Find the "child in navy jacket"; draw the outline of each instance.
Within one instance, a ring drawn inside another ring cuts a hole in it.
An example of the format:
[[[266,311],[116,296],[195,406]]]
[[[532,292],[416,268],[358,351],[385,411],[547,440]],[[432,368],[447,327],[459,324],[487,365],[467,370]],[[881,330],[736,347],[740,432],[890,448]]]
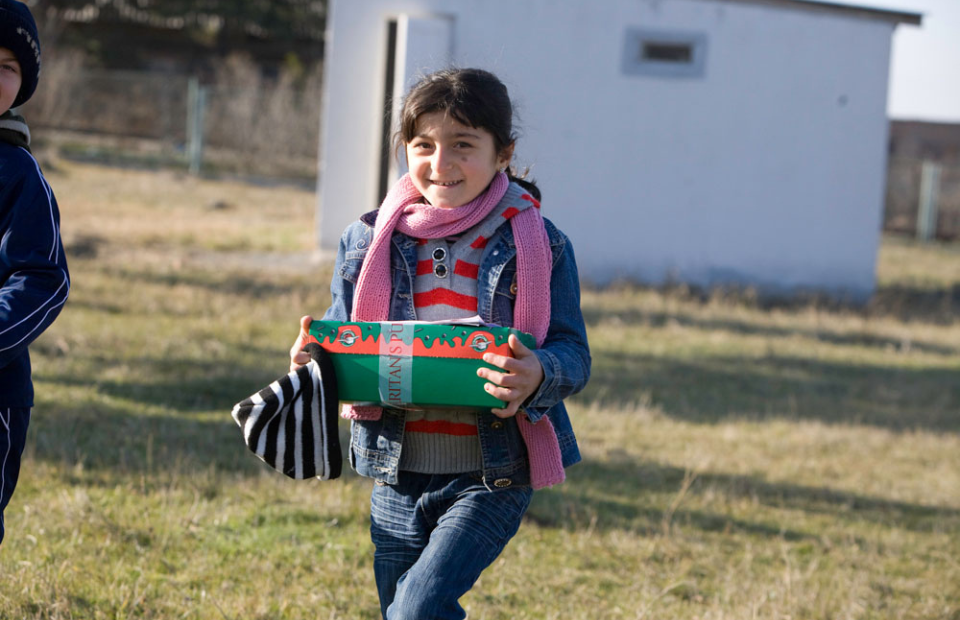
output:
[[[25,121],[10,110],[28,100],[36,88],[40,72],[40,48],[36,25],[26,5],[15,0],[0,0],[0,543],[4,536],[3,514],[16,485],[34,396],[28,347],[56,318],[66,301],[70,286],[66,260],[59,232],[59,211],[51,189],[29,149],[30,135]]]

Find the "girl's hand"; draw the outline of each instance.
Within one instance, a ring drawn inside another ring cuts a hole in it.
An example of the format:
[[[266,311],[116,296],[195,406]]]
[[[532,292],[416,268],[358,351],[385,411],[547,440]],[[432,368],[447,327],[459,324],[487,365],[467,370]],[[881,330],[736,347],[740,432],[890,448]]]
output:
[[[305,352],[301,351],[307,339],[310,325],[313,319],[308,315],[300,318],[300,332],[298,336],[290,350],[290,370],[293,371],[310,362],[310,355]]]
[[[492,409],[492,413],[499,417],[504,418],[515,416],[523,402],[538,390],[544,376],[543,369],[538,357],[512,333],[507,340],[514,357],[510,357],[491,353],[484,354],[482,360],[507,372],[500,372],[487,368],[477,369],[477,375],[489,381],[485,386],[486,391],[494,397],[506,402],[506,406],[501,409]]]

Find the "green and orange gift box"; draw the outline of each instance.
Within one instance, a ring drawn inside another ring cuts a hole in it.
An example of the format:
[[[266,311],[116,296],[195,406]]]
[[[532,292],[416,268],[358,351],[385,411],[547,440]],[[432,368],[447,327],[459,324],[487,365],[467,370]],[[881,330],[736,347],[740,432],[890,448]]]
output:
[[[461,323],[434,323],[414,321],[392,322],[359,322],[313,321],[310,326],[308,342],[316,342],[330,354],[336,375],[340,401],[357,403],[370,403],[401,408],[431,408],[444,407],[488,410],[503,407],[504,403],[486,392],[483,386],[487,382],[476,374],[480,366],[497,369],[481,359],[487,351],[512,357],[507,337],[514,333],[527,348],[536,348],[535,340],[530,334],[511,328],[481,324]]]

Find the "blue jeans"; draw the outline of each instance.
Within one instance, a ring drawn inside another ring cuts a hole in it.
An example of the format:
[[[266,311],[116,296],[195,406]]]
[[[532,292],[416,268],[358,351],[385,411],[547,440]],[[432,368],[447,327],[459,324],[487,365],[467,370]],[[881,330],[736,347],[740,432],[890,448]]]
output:
[[[21,456],[24,449],[28,425],[30,418],[30,408],[10,408],[2,407],[0,411],[0,544],[4,537],[4,523],[3,512],[9,502],[17,483],[20,469]]]
[[[532,498],[533,490],[528,486],[491,490],[485,487],[477,474],[430,475],[401,471],[397,485],[375,485],[371,499],[371,536],[375,546],[374,567],[383,618],[390,620],[461,620],[467,615],[457,600],[471,589],[483,570],[493,562],[516,532]]]

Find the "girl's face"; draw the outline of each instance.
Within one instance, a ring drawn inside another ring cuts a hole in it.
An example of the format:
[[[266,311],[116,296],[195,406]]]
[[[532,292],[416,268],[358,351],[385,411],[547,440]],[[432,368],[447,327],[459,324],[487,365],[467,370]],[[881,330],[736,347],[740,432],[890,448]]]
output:
[[[6,48],[0,47],[0,113],[6,112],[10,108],[17,97],[22,83],[21,68],[13,52]]]
[[[431,112],[417,118],[416,136],[406,144],[407,163],[413,184],[431,205],[441,208],[453,208],[462,206],[470,202],[486,189],[499,169],[508,165],[513,151],[513,144],[498,155],[492,134],[486,130],[469,127],[460,123],[449,115],[442,112]]]

